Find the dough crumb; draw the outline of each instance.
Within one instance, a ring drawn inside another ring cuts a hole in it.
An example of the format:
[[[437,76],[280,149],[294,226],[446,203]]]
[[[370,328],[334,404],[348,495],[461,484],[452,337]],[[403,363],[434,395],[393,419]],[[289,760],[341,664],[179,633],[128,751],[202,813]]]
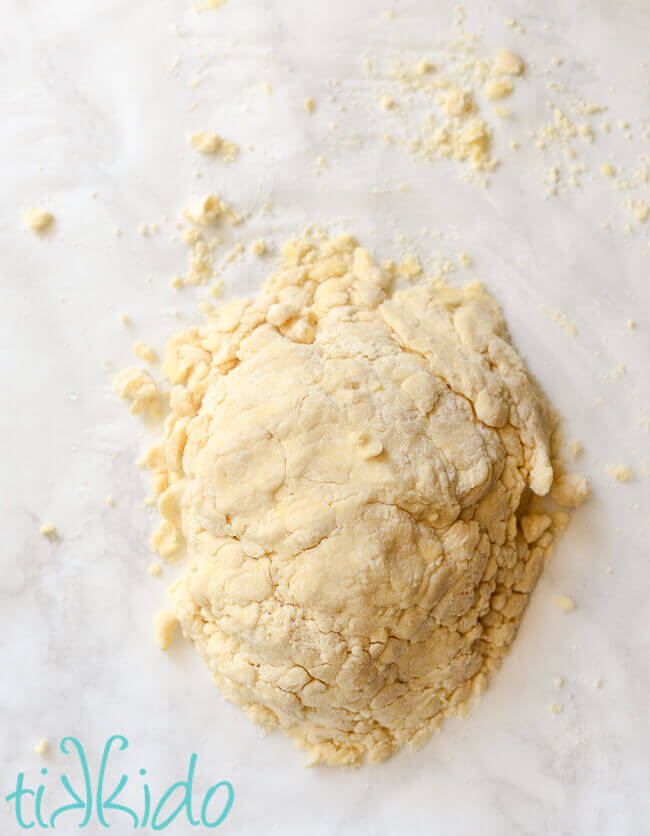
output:
[[[210,194],[205,196],[192,206],[187,208],[183,213],[186,218],[192,222],[200,226],[206,226],[215,223],[229,212],[228,208],[218,195]],[[193,236],[194,243],[199,240],[199,233],[195,229],[185,240],[189,243]]]
[[[559,677],[554,680],[554,683],[555,687],[559,688],[563,686],[564,684],[564,679],[563,677]]]
[[[106,504],[110,507],[114,507],[116,503],[114,497],[110,495],[106,497]]]
[[[609,177],[613,177],[616,172],[614,166],[608,163],[603,163],[601,166],[601,171],[605,176]]]
[[[650,216],[650,205],[646,202],[642,200],[636,200],[630,202],[631,209],[636,220],[640,223],[645,223]]]
[[[58,532],[55,526],[51,523],[43,523],[39,529],[39,533],[43,536],[49,539],[58,539]]]
[[[634,473],[631,468],[623,464],[619,464],[617,465],[612,465],[607,468],[609,475],[616,480],[623,483],[631,481],[634,477]]]
[[[138,340],[133,346],[133,352],[135,356],[147,363],[154,363],[156,360],[156,353],[150,346]]]
[[[119,319],[122,325],[127,326],[129,326],[131,323],[130,317],[125,313],[120,313],[119,315]]]
[[[508,49],[499,49],[495,55],[492,68],[493,72],[498,75],[519,75],[523,73],[524,69],[524,62],[522,58],[515,53]]]
[[[118,396],[130,403],[130,412],[135,415],[148,412],[152,417],[159,417],[160,412],[158,388],[149,373],[143,369],[132,367],[124,370],[115,377],[113,387]]]
[[[418,259],[413,255],[409,255],[405,260],[398,265],[397,269],[398,275],[402,276],[403,278],[414,279],[422,274],[422,267]]]
[[[33,750],[37,755],[41,756],[45,756],[49,745],[47,738],[42,738],[38,743],[34,745]]]
[[[251,244],[251,252],[255,255],[259,257],[265,254],[267,250],[265,239],[261,238]]]
[[[162,568],[159,562],[152,562],[149,567],[149,574],[152,576],[160,576],[162,572]]]
[[[544,305],[540,305],[540,310],[561,326],[572,336],[577,336],[577,328],[566,316],[560,312],[551,309]],[[555,169],[554,169],[557,173],[555,176],[559,177],[559,172]]]
[[[565,595],[559,595],[554,598],[555,604],[561,611],[566,613],[570,612],[574,610],[576,606],[574,599],[569,596]]]
[[[631,330],[635,330],[637,326],[636,320],[630,319],[626,321],[626,327]]]
[[[511,80],[507,78],[498,79],[491,80],[484,86],[484,93],[487,99],[491,101],[509,96],[514,91],[514,86]]]
[[[552,519],[549,515],[542,513],[533,513],[521,516],[520,523],[523,536],[527,543],[532,543],[537,542],[545,531],[551,527]]]
[[[197,13],[201,13],[212,10],[216,10],[222,7],[226,2],[226,0],[202,0],[202,2],[197,2],[193,4],[193,8]]]
[[[218,154],[224,161],[230,162],[236,159],[239,153],[239,148],[237,144],[233,142],[225,140],[217,133],[197,132],[189,136],[189,142],[192,147],[200,153],[208,155],[214,155]]]
[[[314,100],[311,96],[307,96],[304,101],[304,107],[306,111],[310,113],[314,112],[315,108],[315,104]]]
[[[175,628],[178,622],[176,617],[172,612],[166,611],[162,611],[157,614],[155,621],[155,631],[154,635],[157,646],[162,651],[166,651],[169,647],[173,638]]]
[[[553,500],[563,507],[574,508],[580,507],[590,495],[591,492],[589,484],[586,478],[583,474],[561,474],[556,479],[551,490],[551,496]]]
[[[157,552],[162,558],[167,558],[174,554],[179,548],[181,544],[180,533],[171,521],[164,519],[159,527],[152,535],[150,541],[150,545],[153,551]]]
[[[572,458],[577,458],[582,453],[583,449],[582,443],[578,440],[571,440],[568,444],[568,451]]]
[[[39,207],[31,207],[24,211],[24,222],[28,228],[37,233],[42,233],[46,231],[48,227],[52,224],[54,217],[49,211]]]
[[[563,712],[564,708],[563,704],[553,703],[550,706],[550,708],[551,712],[555,714],[559,714]]]

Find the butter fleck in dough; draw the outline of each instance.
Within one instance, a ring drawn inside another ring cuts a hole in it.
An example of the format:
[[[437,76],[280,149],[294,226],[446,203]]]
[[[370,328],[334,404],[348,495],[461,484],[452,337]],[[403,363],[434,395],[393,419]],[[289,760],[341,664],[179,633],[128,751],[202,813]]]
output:
[[[478,282],[461,289],[428,279],[391,294],[388,277],[349,235],[327,241],[296,240],[284,246],[285,262],[255,299],[235,299],[208,316],[206,324],[175,334],[168,343],[164,370],[172,385],[163,441],[146,455],[164,524],[153,540],[169,556],[184,540],[189,556],[184,575],[171,588],[172,608],[186,636],[193,640],[226,697],[242,705],[256,722],[283,729],[317,762],[344,764],[381,760],[405,744],[421,744],[446,716],[464,713],[472,697],[481,693],[514,637],[521,616],[556,537],[568,521],[567,513],[529,509],[529,496],[549,494],[554,477],[550,446],[557,419],[512,345],[500,309]],[[158,625],[163,647],[167,637],[166,620]]]

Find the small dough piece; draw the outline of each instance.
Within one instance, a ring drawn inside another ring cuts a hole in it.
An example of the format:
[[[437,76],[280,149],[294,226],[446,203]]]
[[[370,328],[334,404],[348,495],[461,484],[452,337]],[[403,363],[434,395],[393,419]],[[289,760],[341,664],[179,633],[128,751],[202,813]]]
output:
[[[178,623],[176,618],[172,612],[168,611],[162,611],[157,614],[155,621],[155,630],[154,635],[156,643],[161,651],[166,651],[169,647],[173,638],[174,631]]]
[[[515,53],[508,49],[499,49],[495,56],[492,69],[494,74],[499,75],[519,75],[523,73],[524,67],[524,62],[522,58]]]
[[[53,540],[58,538],[58,533],[56,527],[51,523],[45,523],[40,526],[39,533],[43,536]]]
[[[443,107],[448,114],[454,116],[461,116],[472,112],[475,108],[472,94],[469,90],[464,90],[456,85],[452,85],[441,95],[440,100]]]
[[[476,282],[463,289],[424,279],[391,293],[391,278],[349,234],[328,240],[296,239],[283,246],[284,262],[254,299],[232,299],[204,322],[171,337],[163,369],[171,384],[170,412],[161,441],[146,456],[163,521],[151,544],[163,555],[186,543],[188,558],[183,574],[170,590],[172,607],[185,635],[194,642],[226,697],[242,705],[256,722],[285,730],[317,762],[342,764],[381,760],[407,743],[418,745],[449,715],[465,713],[472,697],[481,693],[509,646],[548,552],[569,518],[565,512],[546,513],[529,507],[531,492],[544,497],[552,488],[551,438],[557,425],[554,413],[512,345],[499,305]]]
[[[225,161],[233,161],[237,156],[239,152],[239,147],[233,142],[225,140],[217,133],[197,132],[190,136],[189,141],[192,147],[202,154],[217,154],[222,157]]]
[[[576,508],[583,504],[586,499],[590,496],[590,488],[586,477],[582,474],[562,474],[557,477],[553,485],[551,492],[551,496],[560,506],[571,508]]]
[[[168,558],[176,552],[181,544],[181,539],[179,530],[168,520],[163,520],[158,529],[152,534],[150,542],[152,550],[156,552],[163,558]]]
[[[260,238],[252,243],[251,248],[251,252],[258,257],[263,255],[267,252],[267,248],[266,243],[264,238]]]
[[[511,94],[514,88],[514,86],[511,80],[507,78],[500,78],[488,81],[484,88],[484,94],[488,100],[494,100],[504,98]]]
[[[554,598],[554,602],[559,609],[563,612],[567,613],[573,611],[576,606],[574,599],[569,596],[565,595],[559,595]]]
[[[567,446],[569,453],[572,458],[576,458],[582,453],[583,449],[582,443],[578,440],[574,439],[569,442]]]
[[[24,213],[24,222],[31,230],[37,233],[43,233],[52,223],[55,217],[48,211],[39,207],[29,207]]]
[[[611,477],[620,482],[628,482],[634,479],[634,473],[631,468],[623,464],[616,465],[608,466],[608,471]]]
[[[48,741],[45,737],[38,742],[38,743],[34,745],[33,750],[36,754],[42,757],[46,754],[48,747]]]
[[[138,340],[133,346],[133,352],[138,358],[148,363],[154,363],[156,360],[156,354],[153,348],[146,344]]]
[[[146,370],[134,367],[123,370],[115,378],[113,384],[114,391],[123,399],[130,403],[130,412],[135,415],[148,412],[152,417],[159,417],[160,411],[158,388],[151,376]]]
[[[191,206],[184,210],[183,214],[186,219],[199,226],[209,226],[215,224],[224,218],[228,220],[232,223],[237,223],[241,219],[236,214],[232,212],[222,199],[217,194],[209,194],[204,196]],[[197,244],[200,243],[199,236],[195,233],[190,232]],[[186,237],[186,242],[191,243]]]

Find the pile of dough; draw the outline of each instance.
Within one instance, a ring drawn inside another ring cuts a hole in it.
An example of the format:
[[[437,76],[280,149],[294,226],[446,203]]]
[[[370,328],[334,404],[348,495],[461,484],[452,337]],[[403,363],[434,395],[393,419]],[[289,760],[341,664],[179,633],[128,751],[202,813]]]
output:
[[[285,266],[271,276],[258,298],[233,300],[212,315],[205,325],[176,334],[168,343],[165,372],[172,385],[164,441],[147,455],[164,522],[156,543],[188,544],[186,572],[171,589],[172,607],[185,635],[194,641],[226,697],[244,706],[255,721],[284,729],[317,762],[343,764],[385,758],[405,743],[420,744],[446,715],[462,713],[506,652],[555,536],[569,521],[565,511],[546,512],[530,498],[547,494],[554,483],[550,447],[556,418],[511,343],[500,309],[477,282],[461,290],[433,279],[390,293],[390,278],[349,235],[326,241],[297,240],[285,245]]]

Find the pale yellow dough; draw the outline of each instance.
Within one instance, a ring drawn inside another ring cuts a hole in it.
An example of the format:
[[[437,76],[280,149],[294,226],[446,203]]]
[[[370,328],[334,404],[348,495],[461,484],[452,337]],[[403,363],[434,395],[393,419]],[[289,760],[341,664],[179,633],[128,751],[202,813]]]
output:
[[[153,379],[147,371],[143,369],[132,367],[124,370],[114,377],[113,385],[114,391],[122,398],[130,403],[130,412],[135,415],[147,412],[154,417],[159,416],[159,394],[158,389]]]
[[[159,540],[167,550],[181,531],[188,549],[187,571],[171,590],[172,608],[185,634],[194,641],[226,697],[244,706],[255,721],[285,729],[315,762],[345,764],[385,758],[405,743],[420,744],[447,714],[463,713],[472,695],[481,693],[508,647],[556,534],[567,523],[567,513],[528,508],[530,494],[546,495],[554,482],[550,446],[556,419],[512,345],[498,305],[476,282],[463,290],[430,280],[390,294],[390,279],[349,236],[325,242],[294,241],[285,247],[286,266],[272,275],[258,298],[231,300],[202,325],[175,335],[168,344],[165,371],[172,384],[164,441],[147,456],[164,521]]]
[[[51,225],[54,219],[53,215],[48,211],[39,207],[31,207],[24,211],[24,222],[31,230],[37,233],[42,233]]]

